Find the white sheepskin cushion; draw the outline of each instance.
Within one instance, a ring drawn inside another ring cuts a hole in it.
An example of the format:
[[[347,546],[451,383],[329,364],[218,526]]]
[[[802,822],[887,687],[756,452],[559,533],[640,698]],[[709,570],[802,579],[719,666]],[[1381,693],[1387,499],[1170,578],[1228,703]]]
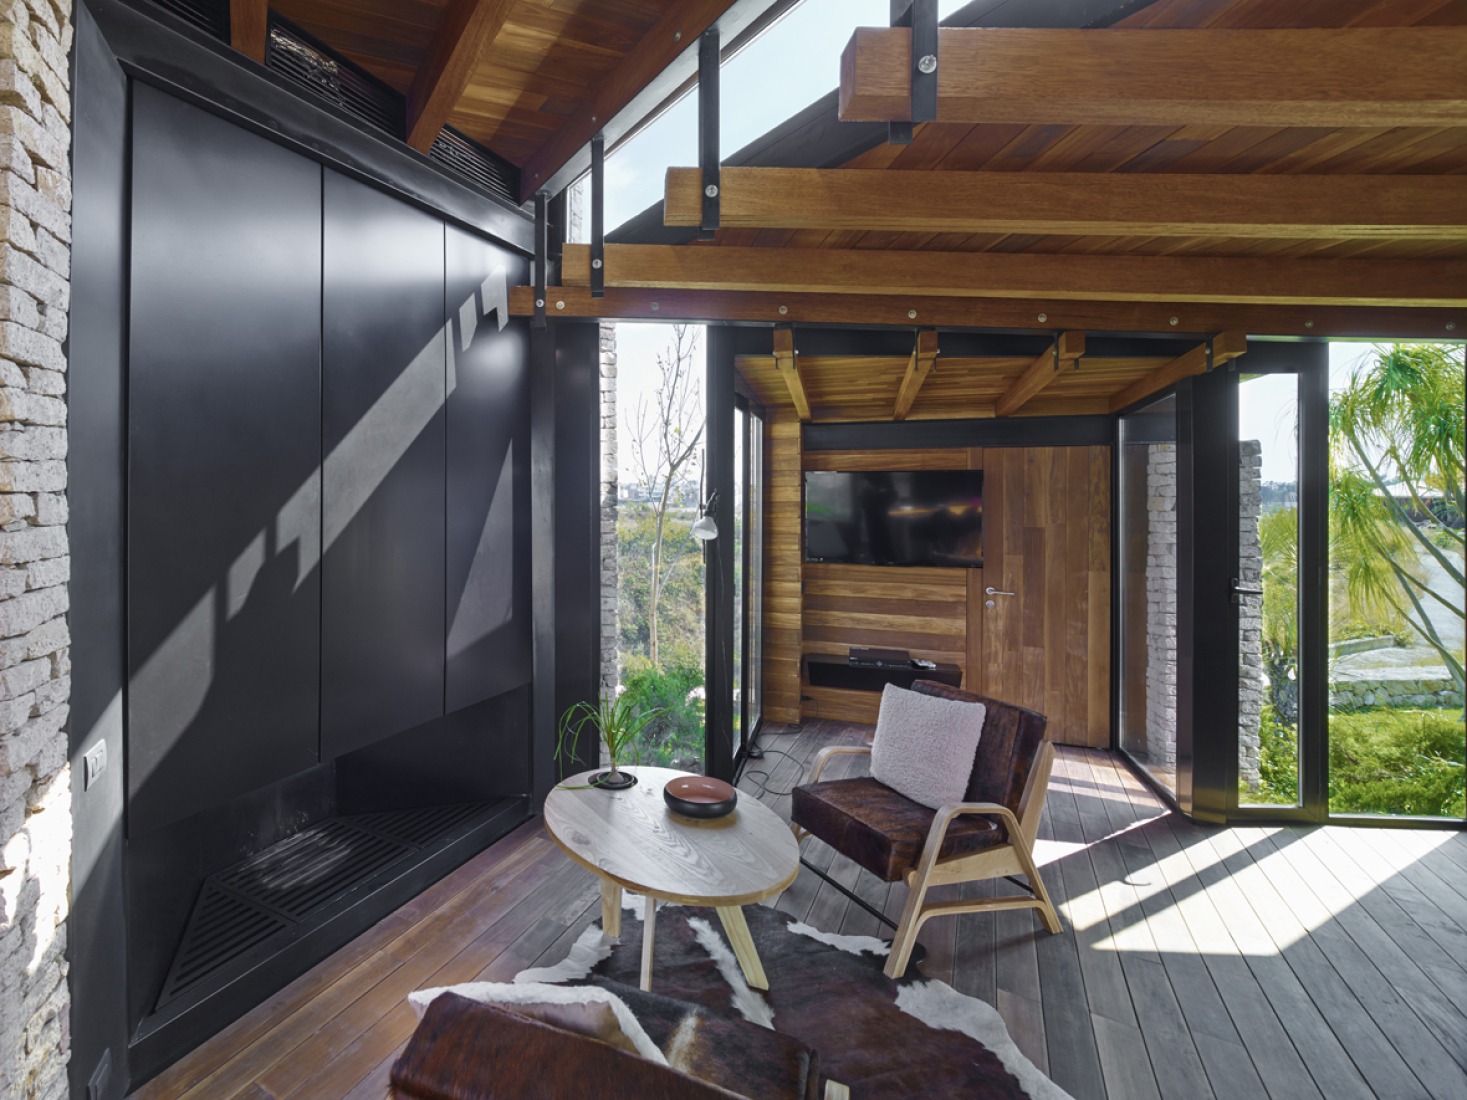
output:
[[[888,684],[884,689],[872,748],[871,777],[924,806],[936,809],[946,804],[963,801],[973,766],[976,749],[986,715],[986,707],[980,703],[951,700],[930,696]]]

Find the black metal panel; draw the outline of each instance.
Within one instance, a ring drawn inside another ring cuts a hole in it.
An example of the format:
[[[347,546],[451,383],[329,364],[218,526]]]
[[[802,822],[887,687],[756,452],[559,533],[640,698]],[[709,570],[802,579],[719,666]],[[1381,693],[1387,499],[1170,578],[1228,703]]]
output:
[[[128,819],[132,834],[158,827],[310,766],[317,761],[318,666],[319,424],[320,167],[148,86],[134,88],[128,518]]]
[[[529,727],[530,687],[526,685],[346,755],[336,760],[338,805],[341,813],[395,810],[527,794],[530,788]]]
[[[526,252],[530,250],[531,221],[523,211],[467,186],[444,169],[403,144],[372,133],[345,114],[321,102],[303,99],[294,85],[160,9],[152,19],[122,0],[88,0],[88,5],[127,72],[285,144],[299,152],[362,179],[375,181],[404,197]]]
[[[711,512],[718,529],[718,538],[703,542],[705,577],[705,773],[731,782],[734,765],[733,721],[734,657],[731,644],[735,633],[734,578],[735,539],[734,494],[735,369],[727,327],[710,326],[707,330],[705,397],[705,464],[706,492],[716,496]]]
[[[802,430],[804,450],[892,449],[958,447],[1071,446],[1109,445],[1114,439],[1115,419],[1108,416],[1076,416],[1072,417],[1021,417],[968,420],[942,420],[854,423],[807,424]]]
[[[125,1092],[127,1023],[122,871],[124,792],[123,688],[126,676],[124,619],[125,357],[128,84],[85,6],[76,9],[73,87],[73,193],[72,304],[69,344],[69,443],[68,466],[72,673],[69,752],[72,764],[72,870],[68,936],[69,981],[74,1002],[87,1008],[72,1015],[69,1073],[72,1096],[87,1096],[87,1085],[104,1057],[110,1060],[109,1086],[97,1100],[115,1100]],[[95,783],[84,784],[83,753],[105,741],[109,765]]]
[[[599,687],[600,639],[599,408],[599,325],[593,322],[556,322],[541,330],[532,330],[531,407],[533,599],[533,672],[531,759],[533,808],[537,810],[563,767],[553,759],[558,718],[574,702],[596,699]],[[580,762],[563,762],[567,774],[594,762],[594,748],[586,746]]]
[[[516,254],[452,226],[447,230],[445,314],[448,320],[447,478],[447,575],[445,708],[449,713],[523,684],[530,680],[529,417],[529,345],[527,321],[508,317],[508,287],[525,283],[529,266]]]
[[[321,753],[329,759],[443,714],[445,566],[445,455],[444,222],[370,187],[328,170],[324,185],[322,336],[322,625]]]

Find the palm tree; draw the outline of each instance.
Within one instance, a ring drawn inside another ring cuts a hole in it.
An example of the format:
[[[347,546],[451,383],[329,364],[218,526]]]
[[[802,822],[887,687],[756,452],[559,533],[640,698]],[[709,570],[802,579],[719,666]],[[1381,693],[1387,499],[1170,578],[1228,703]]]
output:
[[[1375,356],[1330,403],[1330,537],[1333,557],[1343,564],[1346,587],[1352,605],[1398,615],[1441,657],[1459,693],[1465,689],[1462,659],[1441,637],[1427,608],[1434,603],[1463,619],[1464,544],[1464,371],[1460,348],[1436,345],[1396,345],[1377,348]],[[1419,562],[1433,560],[1450,583],[1431,585]],[[1441,546],[1416,518],[1429,515],[1441,520]]]

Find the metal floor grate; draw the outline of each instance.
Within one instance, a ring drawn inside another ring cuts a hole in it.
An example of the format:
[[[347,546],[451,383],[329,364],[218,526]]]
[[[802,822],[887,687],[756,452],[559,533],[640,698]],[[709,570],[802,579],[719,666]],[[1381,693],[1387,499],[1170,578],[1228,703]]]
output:
[[[156,1007],[161,1008],[199,986],[224,977],[227,968],[253,954],[271,939],[309,920],[355,886],[370,879],[466,823],[488,807],[483,802],[328,819],[316,824],[205,880]]]

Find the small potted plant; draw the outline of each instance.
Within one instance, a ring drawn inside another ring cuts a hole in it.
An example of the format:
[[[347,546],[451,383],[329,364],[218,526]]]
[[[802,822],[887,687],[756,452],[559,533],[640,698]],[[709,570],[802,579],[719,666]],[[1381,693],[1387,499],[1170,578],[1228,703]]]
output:
[[[614,694],[602,696],[597,704],[581,701],[567,708],[559,723],[559,733],[555,755],[558,762],[575,758],[584,731],[589,727],[595,730],[609,760],[610,769],[593,775],[588,786],[614,790],[626,789],[636,784],[636,776],[620,769],[630,755],[633,764],[639,761],[637,740],[651,722],[666,713],[665,708],[641,708],[639,698],[619,686]]]

